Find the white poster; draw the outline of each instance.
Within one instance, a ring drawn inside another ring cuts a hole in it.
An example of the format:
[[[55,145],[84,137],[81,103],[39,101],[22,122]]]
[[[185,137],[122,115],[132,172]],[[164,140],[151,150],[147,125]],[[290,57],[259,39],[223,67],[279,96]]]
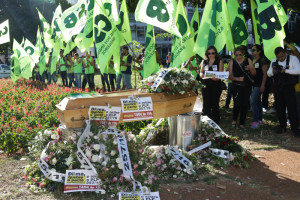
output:
[[[130,121],[139,120],[152,119],[153,117],[153,105],[151,97],[144,97],[140,98],[136,98],[138,99],[131,98],[125,99],[121,99],[122,111],[123,121]]]
[[[89,119],[92,120],[100,121],[100,123],[105,124],[107,123],[110,126],[117,126],[118,123],[120,118],[121,113],[121,109],[120,107],[116,107],[98,106],[90,106],[88,114],[89,114]]]

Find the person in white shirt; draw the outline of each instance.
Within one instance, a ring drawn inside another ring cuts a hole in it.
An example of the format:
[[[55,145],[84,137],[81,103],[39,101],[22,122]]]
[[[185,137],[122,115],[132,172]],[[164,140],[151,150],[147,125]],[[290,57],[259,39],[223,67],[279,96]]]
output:
[[[274,84],[275,88],[274,95],[276,103],[276,108],[277,114],[280,124],[275,132],[279,134],[286,131],[287,118],[286,117],[286,107],[287,109],[292,131],[295,137],[300,137],[300,131],[298,128],[298,124],[297,105],[295,91],[294,87],[298,80],[298,76],[296,76],[300,74],[300,64],[298,58],[294,56],[287,54],[285,50],[281,47],[277,47],[275,50],[276,59],[273,59],[267,73],[269,77],[274,76]]]

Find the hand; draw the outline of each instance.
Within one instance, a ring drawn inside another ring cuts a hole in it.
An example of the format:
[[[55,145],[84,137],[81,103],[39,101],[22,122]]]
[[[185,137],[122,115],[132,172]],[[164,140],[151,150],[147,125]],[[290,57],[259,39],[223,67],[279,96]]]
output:
[[[214,81],[218,81],[219,79],[214,77],[210,78]]]
[[[245,68],[245,70],[250,70],[250,66],[248,64]]]
[[[285,73],[285,69],[283,69],[282,68],[281,73]]]
[[[260,89],[260,93],[263,93],[265,90],[265,86],[261,86]]]
[[[244,81],[244,77],[240,77],[239,76],[238,81],[243,82]]]

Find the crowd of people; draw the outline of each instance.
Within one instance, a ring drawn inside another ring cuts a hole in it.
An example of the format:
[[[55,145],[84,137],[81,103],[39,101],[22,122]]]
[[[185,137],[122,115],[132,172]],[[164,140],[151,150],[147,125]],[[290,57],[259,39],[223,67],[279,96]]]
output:
[[[251,124],[251,128],[257,128],[263,124],[263,112],[268,109],[268,100],[270,92],[273,91],[275,100],[271,109],[276,111],[280,126],[275,129],[275,133],[281,133],[286,132],[287,124],[290,124],[291,130],[295,137],[300,137],[299,121],[300,117],[300,54],[298,49],[290,44],[286,44],[288,51],[281,47],[276,48],[274,52],[276,56],[275,60],[270,61],[265,57],[262,46],[255,44],[251,50],[252,55],[249,55],[246,48],[242,46],[236,48],[232,57],[228,64],[229,78],[225,108],[228,108],[232,97],[233,98],[232,121],[232,127],[239,126],[240,129],[245,129],[247,112],[251,109],[253,116],[253,120]],[[203,104],[203,115],[207,115],[216,122],[219,123],[220,119],[219,103],[222,90],[222,80],[215,78],[208,78],[204,77],[205,71],[224,71],[224,63],[220,57],[215,47],[211,46],[206,50],[205,57],[201,63],[200,77],[202,82],[205,86],[202,90]]]
[[[205,58],[202,59],[196,56],[192,57],[180,66],[190,70],[196,80],[200,81],[206,86],[202,88],[203,108],[203,114],[208,116],[218,124],[220,121],[220,97],[223,89],[227,89],[227,96],[224,108],[228,108],[233,98],[232,121],[232,127],[238,127],[245,130],[247,113],[251,109],[253,117],[251,128],[257,128],[263,124],[263,113],[269,109],[269,95],[273,90],[275,101],[269,111],[276,110],[280,125],[276,128],[276,133],[282,133],[286,131],[288,122],[295,136],[300,137],[299,123],[300,117],[300,55],[299,51],[296,47],[286,43],[287,50],[280,47],[275,49],[276,59],[270,61],[264,56],[263,47],[257,44],[253,45],[251,49],[251,56],[248,52],[246,46],[241,46],[236,48],[230,60],[222,59],[214,46],[208,47],[205,53]],[[94,90],[95,86],[94,77],[96,69],[95,59],[87,51],[84,57],[79,57],[78,53],[71,52],[65,56],[62,50],[57,65],[57,69],[52,75],[50,72],[52,55],[51,54],[47,63],[47,71],[41,76],[39,72],[39,65],[35,66],[32,78],[49,84],[57,82],[58,75],[60,75],[63,86],[85,89],[88,83],[89,90]],[[117,77],[112,56],[106,66],[100,66],[100,73],[103,91],[118,91],[122,89],[132,89],[131,78],[134,69],[139,73],[141,79],[143,79],[143,68],[144,48],[141,54],[134,57],[130,55],[128,47],[124,46],[121,53],[120,64],[121,72]],[[205,71],[229,71],[229,76],[226,86],[222,80],[215,78],[209,78],[205,77]],[[158,52],[156,51],[157,70],[163,66]],[[167,68],[170,64],[170,55],[168,54],[166,58]]]

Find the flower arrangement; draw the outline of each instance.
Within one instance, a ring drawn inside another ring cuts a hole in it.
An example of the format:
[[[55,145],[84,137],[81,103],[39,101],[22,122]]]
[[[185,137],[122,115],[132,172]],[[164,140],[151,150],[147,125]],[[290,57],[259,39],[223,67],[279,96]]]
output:
[[[143,90],[149,93],[156,93],[165,92],[173,95],[178,93],[182,95],[186,94],[190,91],[196,91],[200,88],[202,87],[201,83],[194,79],[194,77],[191,72],[187,69],[183,68],[173,68],[169,69],[161,68],[156,74],[151,76],[146,79],[141,81],[138,85],[138,90]],[[154,83],[158,76],[162,71],[167,71],[170,70],[165,76],[163,80],[161,82],[156,91],[154,91],[151,87]]]

